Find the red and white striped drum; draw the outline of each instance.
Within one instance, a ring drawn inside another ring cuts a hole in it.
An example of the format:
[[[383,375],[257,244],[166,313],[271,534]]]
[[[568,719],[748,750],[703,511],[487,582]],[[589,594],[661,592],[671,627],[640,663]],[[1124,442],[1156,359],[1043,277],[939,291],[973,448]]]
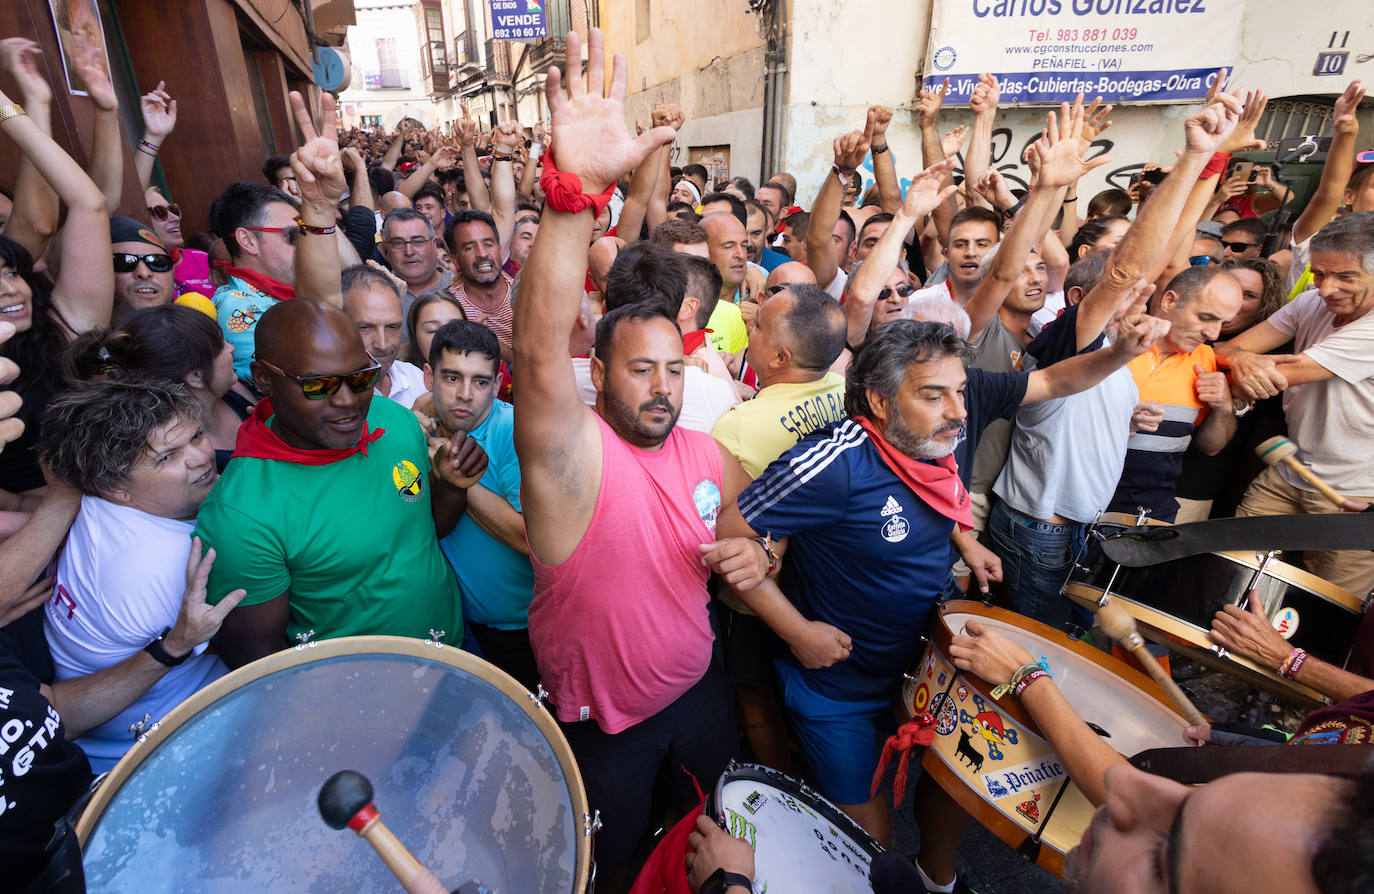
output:
[[[1012,639],[1037,657],[1046,656],[1057,686],[1081,717],[1125,757],[1152,748],[1182,746],[1186,721],[1176,713],[1163,692],[1144,675],[1100,651],[1022,615],[973,601],[951,601],[943,606],[932,629],[931,642],[903,688],[903,706],[913,715],[927,710],[936,718],[936,734],[922,761],[922,766],[974,819],[1050,871],[1060,874],[1064,855],[1078,843],[1091,818],[1093,807],[1069,778],[1057,755],[1011,693],[993,700],[992,685],[973,674],[958,670],[949,657],[949,643],[971,619]]]

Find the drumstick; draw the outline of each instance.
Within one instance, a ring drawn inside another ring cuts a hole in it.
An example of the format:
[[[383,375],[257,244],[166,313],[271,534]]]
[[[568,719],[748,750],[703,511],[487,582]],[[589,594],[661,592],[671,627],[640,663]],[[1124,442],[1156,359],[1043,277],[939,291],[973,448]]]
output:
[[[1297,446],[1290,440],[1281,436],[1276,436],[1261,443],[1255,449],[1256,455],[1268,465],[1275,466],[1281,462],[1285,464],[1315,488],[1340,509],[1345,509],[1345,499],[1308,468],[1296,460]]]
[[[1096,611],[1099,624],[1106,633],[1133,653],[1149,675],[1165,692],[1190,725],[1206,727],[1207,721],[1190,700],[1146,649],[1144,641],[1137,629],[1135,619],[1124,609],[1109,600],[1104,604],[1099,604]]]
[[[380,820],[380,815],[372,801],[374,788],[366,777],[354,771],[346,770],[334,774],[323,785],[318,797],[318,806],[322,817],[329,826],[339,830],[348,827],[367,840],[402,885],[407,894],[449,894],[448,890],[426,869]]]

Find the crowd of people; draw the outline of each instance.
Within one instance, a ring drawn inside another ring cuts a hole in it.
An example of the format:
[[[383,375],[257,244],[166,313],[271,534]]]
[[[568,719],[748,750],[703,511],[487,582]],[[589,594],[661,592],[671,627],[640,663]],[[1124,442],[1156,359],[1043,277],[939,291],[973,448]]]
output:
[[[1059,629],[1092,621],[1059,592],[1100,513],[1114,510],[1166,522],[1339,511],[1290,469],[1248,465],[1252,445],[1281,432],[1354,513],[1374,502],[1374,465],[1359,457],[1374,437],[1374,160],[1358,150],[1358,80],[1335,100],[1333,139],[1315,192],[1290,226],[1273,224],[1295,198],[1270,167],[1236,169],[1231,156],[1254,148],[1265,96],[1217,86],[1180,126],[1174,164],[1079,203],[1079,181],[1108,159],[1088,153],[1112,109],[1080,100],[1049,112],[1021,191],[988,164],[999,83],[984,74],[968,103],[973,125],[941,133],[945,87],[920,93],[920,159],[896,159],[887,142],[893,111],[873,105],[860,129],[835,135],[832,170],[812,197],[786,172],[760,185],[670,163],[684,112],[661,101],[645,127],[625,127],[625,68],[591,31],[585,71],[549,72],[547,123],[340,130],[328,93],[316,121],[302,95],[290,95],[301,146],[262,164],[263,182],[228,182],[205,220],[192,221],[152,182],[159,153],[192,151],[176,126],[175,83],[141,97],[142,134],[122,134],[118,101],[103,74],[74,67],[95,111],[90,165],[79,166],[50,136],[51,93],[30,40],[0,40],[0,65],[20,92],[0,98],[0,133],[21,151],[0,249],[0,523],[0,853],[19,888],[52,869],[52,829],[92,781],[126,754],[142,728],[226,672],[300,642],[365,633],[427,638],[472,651],[548,698],[603,827],[594,839],[600,891],[627,890],[657,828],[688,811],[734,758],[746,757],[806,780],[884,846],[892,810],[872,782],[903,678],[944,600],[979,594]],[[1032,655],[973,622],[954,640],[953,661],[995,685],[1020,680],[1016,694],[1099,814],[1065,868],[1080,890],[1366,891],[1374,876],[1374,766],[1356,780],[1311,772],[1260,780],[1238,773],[1194,789],[1132,768],[1078,716],[1047,673],[1021,679]],[[1329,696],[1347,743],[1367,742],[1374,714],[1374,622],[1353,630],[1346,668],[1296,653],[1257,610],[1229,606],[1214,622],[1218,644]],[[921,848],[888,891],[968,891],[954,860],[970,818],[926,775],[913,798]],[[750,846],[700,819],[684,867],[694,890],[743,892],[754,872]],[[1374,552],[1307,551],[1306,569],[1362,598],[1374,588]],[[126,152],[133,151],[147,208],[116,217]],[[875,182],[866,192],[856,171],[871,159]],[[582,39],[568,34],[567,58],[581,59]]]

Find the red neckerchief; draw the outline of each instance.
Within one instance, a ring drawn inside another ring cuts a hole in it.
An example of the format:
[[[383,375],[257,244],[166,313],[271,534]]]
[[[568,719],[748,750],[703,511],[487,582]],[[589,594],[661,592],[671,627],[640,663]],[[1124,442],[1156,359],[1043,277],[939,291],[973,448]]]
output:
[[[226,274],[237,278],[270,296],[279,300],[288,300],[295,297],[295,291],[294,286],[286,284],[264,274],[244,268],[234,266],[226,262],[216,260],[212,262],[215,266],[221,267]]]
[[[973,529],[973,520],[970,494],[958,477],[957,464],[951,454],[930,462],[914,459],[903,453],[886,441],[867,417],[855,415],[854,420],[865,430],[887,466],[898,477],[929,506],[956,523],[961,532]]]
[[[385,434],[385,429],[369,431],[365,419],[362,437],[358,444],[348,448],[308,450],[292,447],[280,439],[270,428],[267,423],[273,414],[270,398],[264,398],[257,403],[251,416],[242,422],[237,434],[233,456],[286,461],[303,465],[328,465],[358,453],[367,454],[366,445]]]
[[[775,234],[779,234],[783,233],[785,226],[785,220],[793,214],[803,210],[801,206],[794,205],[785,210],[780,214],[778,223],[775,228]]]
[[[690,355],[703,346],[708,335],[713,333],[713,330],[706,328],[684,333],[682,337],[684,354]]]

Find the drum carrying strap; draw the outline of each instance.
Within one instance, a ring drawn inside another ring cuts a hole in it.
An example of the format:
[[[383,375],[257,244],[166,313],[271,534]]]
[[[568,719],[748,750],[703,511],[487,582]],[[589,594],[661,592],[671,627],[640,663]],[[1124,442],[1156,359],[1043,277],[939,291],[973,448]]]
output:
[[[1374,543],[1374,512],[1347,513],[1231,518],[1170,526],[1146,526],[1126,529],[1102,542],[1102,551],[1114,562],[1130,567],[1142,567],[1203,553],[1244,550],[1369,550]]]
[[[1283,773],[1309,773],[1347,777],[1355,777],[1374,768],[1374,745],[1224,746],[1209,745],[1204,747],[1183,747],[1146,750],[1130,758],[1130,763],[1141,770],[1185,784],[1203,784],[1227,775],[1240,772]]]

